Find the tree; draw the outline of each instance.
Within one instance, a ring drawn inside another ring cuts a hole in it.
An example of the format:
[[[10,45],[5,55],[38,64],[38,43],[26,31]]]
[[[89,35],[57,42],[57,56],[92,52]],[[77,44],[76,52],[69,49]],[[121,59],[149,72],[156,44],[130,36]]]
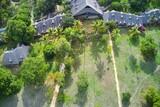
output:
[[[157,45],[153,39],[149,37],[144,38],[141,42],[140,47],[140,49],[142,54],[146,60],[151,59],[155,59],[155,57],[157,53]]]
[[[74,25],[74,21],[75,21],[74,17],[69,15],[65,15],[67,16],[64,16],[62,21],[62,25],[64,28],[71,27]]]
[[[128,92],[124,93],[122,93],[122,103],[125,105],[129,105],[131,96],[132,95]]]
[[[88,83],[87,74],[83,71],[79,73],[81,74],[78,75],[78,83],[77,81],[78,91],[79,93],[83,93],[87,91],[88,85]]]
[[[106,26],[107,30],[111,32],[118,27],[117,23],[114,21],[108,21],[110,22],[106,22]]]
[[[12,8],[10,0],[0,0],[0,28],[5,26],[9,18],[13,15],[14,9]]]
[[[23,79],[25,84],[28,85],[34,85],[39,86],[43,84],[46,77],[47,72],[48,68],[48,63],[47,65],[43,58],[39,56],[40,57],[30,57],[25,60],[22,65],[20,69],[22,79]]]
[[[140,12],[141,10],[141,12],[146,10],[147,8],[148,6],[149,8],[149,4],[150,0],[130,0],[127,2],[129,2],[131,9],[133,12]]]
[[[6,68],[0,67],[0,98],[1,98],[15,94],[19,92],[21,88],[23,83],[21,83],[23,82],[19,79],[8,70]]]
[[[142,95],[143,95],[145,102],[142,103],[144,103],[149,107],[159,107],[160,103],[160,91],[153,87],[150,87],[144,91]]]
[[[62,61],[63,63],[64,58],[68,55],[71,50],[71,46],[69,42],[63,37],[60,38],[55,40],[53,44],[53,45],[55,48],[54,47],[56,55],[56,59],[60,61],[61,62]]]
[[[92,25],[94,30],[96,34],[101,35],[99,34],[104,34],[106,32],[106,28],[105,24],[103,20],[98,20],[94,21]]]
[[[46,60],[48,61],[53,60],[56,55],[55,48],[53,44],[52,43],[48,43],[44,48],[43,52]]]
[[[17,15],[16,13],[15,16],[10,19],[7,24],[7,36],[9,40],[14,42],[17,43],[30,44],[32,42],[34,34],[35,34],[35,30],[33,26],[32,27],[31,22],[30,18],[31,20],[30,10],[30,6],[28,2],[29,1],[23,1],[23,3],[22,3],[17,11]]]
[[[10,20],[9,22],[8,20],[7,29],[7,35],[9,39],[15,41],[17,43],[30,43],[33,39],[33,35],[34,37],[35,32],[34,28],[31,26],[27,26],[25,22],[20,20]]]
[[[133,27],[129,30],[128,34],[129,36],[129,40],[132,42],[130,43],[137,43],[139,40],[140,32],[137,27]]]
[[[112,2],[110,8],[110,10],[123,11],[123,7],[124,8],[122,3],[118,2]]]
[[[64,85],[64,77],[65,77],[64,73],[60,72],[50,72],[50,74],[49,72],[45,81],[45,85],[52,89],[54,89],[54,87],[56,83],[62,86]]]

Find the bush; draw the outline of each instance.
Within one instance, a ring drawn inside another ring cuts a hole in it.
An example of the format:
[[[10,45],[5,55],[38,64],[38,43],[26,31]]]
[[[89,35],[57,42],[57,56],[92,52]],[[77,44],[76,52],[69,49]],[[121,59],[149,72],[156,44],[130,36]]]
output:
[[[62,21],[62,25],[64,28],[68,27],[72,27],[74,24],[75,19],[71,16],[64,16]]]
[[[47,72],[48,68],[48,64],[46,64],[46,63],[42,57],[30,57],[26,59],[23,63],[20,69],[22,79],[23,79],[25,84],[28,85],[36,85],[38,86],[43,84],[46,77]]]
[[[149,37],[144,38],[141,42],[140,49],[142,54],[146,60],[155,59],[155,57],[157,53],[157,45],[153,39]]]
[[[19,92],[22,86],[22,81],[19,79],[8,70],[4,68],[1,67],[0,70],[0,98],[1,98],[15,94]]]
[[[129,104],[130,102],[131,94],[128,92],[124,93],[122,93],[122,103],[125,104]]]
[[[78,92],[81,93],[82,91],[82,93],[87,91],[88,86],[88,82],[87,75],[83,70],[78,76],[78,80],[77,84],[78,88]]]

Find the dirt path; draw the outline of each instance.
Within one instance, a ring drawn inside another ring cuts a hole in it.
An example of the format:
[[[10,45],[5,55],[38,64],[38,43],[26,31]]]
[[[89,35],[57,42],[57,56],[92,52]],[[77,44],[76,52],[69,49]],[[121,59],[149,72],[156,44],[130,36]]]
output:
[[[58,84],[56,84],[55,89],[53,93],[53,95],[50,107],[56,107],[56,99],[57,99],[60,88],[60,85]],[[60,72],[64,72],[65,66],[63,63],[60,68]]]
[[[116,65],[114,54],[113,47],[113,42],[112,41],[110,31],[109,34],[109,44],[111,47],[111,53],[113,65],[115,78],[116,86],[117,95],[118,103],[118,107],[122,107],[121,99],[120,90],[119,83],[117,70]]]

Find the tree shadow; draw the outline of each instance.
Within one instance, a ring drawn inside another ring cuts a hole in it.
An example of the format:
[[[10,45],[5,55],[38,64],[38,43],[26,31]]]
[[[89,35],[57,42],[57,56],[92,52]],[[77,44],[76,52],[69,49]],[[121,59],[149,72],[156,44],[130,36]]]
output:
[[[73,66],[74,71],[77,71],[79,69],[81,62],[80,58],[77,54],[77,56],[75,56]]]
[[[137,60],[135,56],[131,55],[128,57],[129,62],[129,66],[132,71],[136,71],[137,69]]]
[[[145,62],[141,60],[140,62],[140,66],[143,71],[148,74],[152,74],[156,69],[157,66],[154,60],[146,61]]]
[[[103,61],[102,62],[100,58],[99,62],[98,60],[96,66],[97,67],[97,71],[96,72],[97,76],[101,79],[104,74],[106,70],[105,69],[105,65]]]
[[[7,97],[6,98],[0,99],[0,107],[17,107],[18,99],[19,98],[15,95]]]
[[[113,44],[113,48],[114,54],[117,58],[119,55],[119,50],[120,50],[119,46],[117,46],[114,42]]]
[[[139,38],[135,38],[129,39],[130,43],[135,46],[138,46],[140,42],[140,38],[138,37]]]
[[[122,107],[129,107],[130,103],[131,102],[126,103],[128,102],[122,102]]]
[[[91,51],[92,53],[91,54],[95,60],[98,60],[100,57],[99,53],[106,52],[107,52],[107,41],[101,41],[99,36],[94,36],[91,40],[92,44],[91,42]]]
[[[83,91],[85,92],[78,92],[76,95],[76,104],[80,105],[77,107],[84,107],[84,106],[87,101],[87,91]]]
[[[44,105],[47,101],[46,94],[45,96],[46,89],[42,87],[35,88],[30,86],[26,86],[28,87],[24,87],[23,96],[22,94],[23,103],[23,107],[43,107]]]

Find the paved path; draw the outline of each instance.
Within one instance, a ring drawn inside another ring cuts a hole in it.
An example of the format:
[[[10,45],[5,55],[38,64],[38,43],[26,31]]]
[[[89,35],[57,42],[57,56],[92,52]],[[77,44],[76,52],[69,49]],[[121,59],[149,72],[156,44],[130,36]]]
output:
[[[60,88],[60,85],[58,84],[56,84],[55,89],[53,93],[53,95],[50,107],[56,107],[56,99],[57,99]],[[60,72],[64,72],[65,66],[63,63],[60,67]]]
[[[118,107],[122,107],[122,103],[121,100],[122,102],[121,98],[120,91],[119,83],[117,70],[116,65],[114,54],[113,47],[113,42],[112,41],[110,31],[109,33],[109,44],[111,47],[111,52],[113,65],[115,78],[116,86],[117,95],[118,99]]]

